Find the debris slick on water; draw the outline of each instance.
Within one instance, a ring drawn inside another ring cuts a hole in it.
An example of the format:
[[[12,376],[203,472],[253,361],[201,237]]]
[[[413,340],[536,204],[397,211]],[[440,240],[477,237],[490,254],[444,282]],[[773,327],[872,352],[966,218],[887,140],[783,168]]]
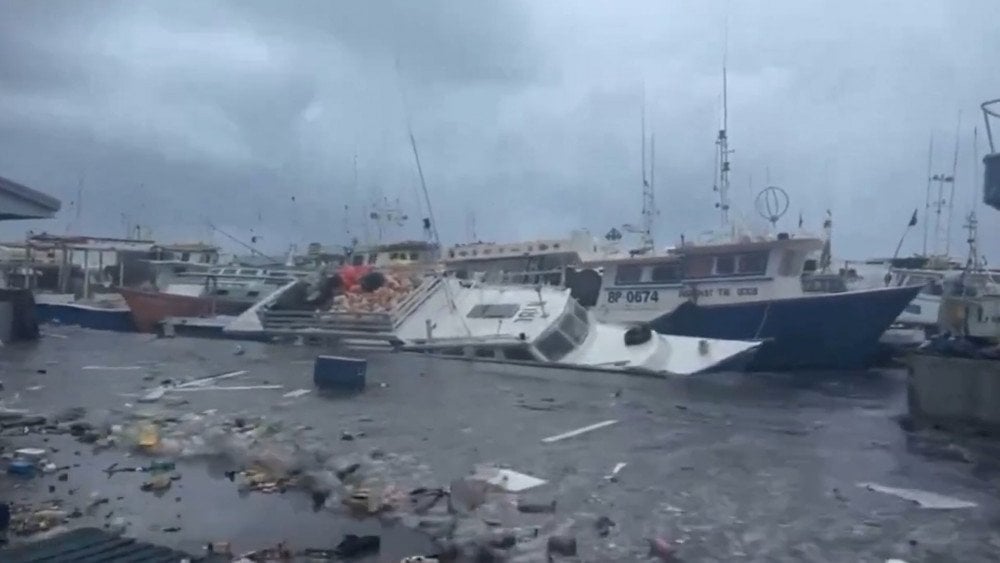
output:
[[[911,489],[900,488],[885,486],[874,483],[858,483],[858,486],[873,491],[895,496],[916,503],[922,508],[935,509],[956,509],[977,507],[976,503],[955,498],[935,493]]]
[[[587,426],[556,435],[544,438],[540,441],[544,443],[552,443],[583,434],[615,424],[619,421],[615,419],[611,419]]]

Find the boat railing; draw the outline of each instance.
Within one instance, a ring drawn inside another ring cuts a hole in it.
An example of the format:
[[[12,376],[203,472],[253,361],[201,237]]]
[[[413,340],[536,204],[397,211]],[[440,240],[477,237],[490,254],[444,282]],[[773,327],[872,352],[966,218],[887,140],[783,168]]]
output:
[[[427,278],[405,298],[399,305],[389,312],[337,311],[322,310],[312,311],[276,309],[270,306],[261,307],[259,317],[265,332],[272,334],[298,334],[305,333],[319,335],[348,336],[367,336],[393,338],[396,330],[405,318],[411,314],[424,302],[429,298],[441,282],[439,277]]]
[[[431,276],[425,278],[395,309],[393,317],[393,330],[397,329],[402,322],[430,297],[441,284],[442,280],[440,276]]]

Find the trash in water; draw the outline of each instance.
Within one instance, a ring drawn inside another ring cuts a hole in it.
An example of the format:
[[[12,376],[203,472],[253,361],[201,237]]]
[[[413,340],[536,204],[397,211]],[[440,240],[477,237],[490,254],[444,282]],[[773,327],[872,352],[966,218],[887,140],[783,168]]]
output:
[[[229,391],[269,390],[282,389],[283,385],[259,385],[237,386],[212,386],[202,385],[202,386],[178,388],[173,389],[170,391],[181,392],[206,391],[214,390]]]
[[[167,491],[171,486],[173,481],[170,475],[161,474],[153,477],[143,483],[140,487],[142,491],[150,492]]]
[[[605,479],[611,481],[616,481],[618,473],[625,467],[626,467],[628,463],[621,462],[617,463],[609,474],[605,476]]]
[[[138,445],[143,448],[150,449],[154,448],[159,445],[160,441],[159,431],[157,427],[149,422],[140,427],[138,435]]]
[[[600,537],[606,537],[610,534],[611,528],[615,527],[615,522],[606,516],[600,516],[595,523],[595,527]]]
[[[59,504],[54,502],[35,507],[27,505],[11,505],[7,508],[10,512],[9,528],[17,535],[26,536],[49,530],[64,523],[68,514],[60,508]]]
[[[580,428],[561,434],[541,439],[543,443],[550,443],[573,437],[602,428],[615,424],[619,421],[613,419],[604,421],[591,425]]]
[[[239,344],[237,344],[234,348],[234,355],[238,355],[236,356],[242,355],[246,352],[243,346]]]
[[[26,477],[31,477],[35,475],[36,467],[31,461],[20,459],[15,459],[10,462],[7,468],[7,472],[8,474]]]
[[[556,554],[571,557],[577,555],[577,544],[576,540],[573,536],[565,535],[553,535],[548,538],[547,547],[550,554]]]
[[[662,538],[653,538],[651,539],[647,539],[649,546],[649,551],[647,557],[655,557],[664,561],[669,561],[673,559],[675,555],[675,551],[668,541]]]
[[[508,469],[485,467],[479,467],[474,477],[484,481],[492,485],[499,487],[508,492],[520,492],[546,483],[546,481],[535,477]]]
[[[209,543],[206,547],[206,551],[211,554],[228,555],[232,555],[232,551],[230,542],[224,541],[216,541]]]
[[[175,469],[175,463],[168,461],[155,461],[147,466],[139,466],[119,467],[117,461],[103,471],[110,476],[114,474],[125,472],[141,472],[150,473],[172,471]]]
[[[146,394],[138,398],[138,402],[145,403],[155,402],[162,398],[166,392],[166,388],[162,387],[157,387],[150,391]]]
[[[276,546],[243,554],[233,561],[267,562],[278,561],[292,561],[294,556],[293,552],[284,542],[280,542]]]
[[[46,450],[39,448],[19,448],[14,453],[22,458],[37,461],[41,460],[45,455],[47,453]]]
[[[976,503],[955,498],[935,493],[911,489],[898,488],[885,486],[873,483],[858,483],[858,486],[873,491],[891,495],[914,502],[923,508],[934,509],[956,509],[977,507]]]
[[[555,500],[548,502],[532,502],[519,499],[517,503],[517,510],[522,513],[529,514],[554,513],[557,505]]]
[[[238,371],[229,372],[217,375],[209,376],[197,379],[177,385],[176,388],[181,389],[185,388],[206,386],[211,383],[221,380],[240,376],[249,372],[246,370],[236,370]]]
[[[283,398],[294,398],[302,396],[311,392],[311,389],[302,389],[300,388],[283,394]]]
[[[347,534],[334,550],[335,555],[342,558],[353,558],[378,552],[380,548],[380,537],[372,535],[360,536],[352,534]]]

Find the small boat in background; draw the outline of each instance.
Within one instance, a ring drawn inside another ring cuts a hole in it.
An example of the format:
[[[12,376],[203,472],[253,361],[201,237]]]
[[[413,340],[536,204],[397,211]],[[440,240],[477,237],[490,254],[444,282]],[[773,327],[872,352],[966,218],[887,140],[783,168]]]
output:
[[[116,294],[97,294],[101,297],[78,301],[73,294],[37,293],[34,295],[36,316],[39,323],[48,323],[79,326],[85,328],[123,332],[133,332],[135,328],[130,309],[122,298]]]
[[[150,288],[119,288],[119,292],[127,304],[137,329],[141,332],[155,332],[163,320],[171,317],[186,318],[201,318],[219,316],[237,316],[262,298],[288,282],[309,274],[312,270],[245,268],[234,265],[212,268],[205,273],[186,273],[178,276],[175,283],[170,283],[161,290]]]

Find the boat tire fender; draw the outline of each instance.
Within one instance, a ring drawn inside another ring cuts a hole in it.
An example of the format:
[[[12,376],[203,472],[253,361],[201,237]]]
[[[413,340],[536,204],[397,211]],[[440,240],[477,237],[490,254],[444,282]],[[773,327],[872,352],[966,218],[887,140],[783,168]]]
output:
[[[629,328],[624,335],[624,342],[626,346],[631,346],[643,344],[649,341],[652,337],[652,329],[647,325],[640,325]]]

